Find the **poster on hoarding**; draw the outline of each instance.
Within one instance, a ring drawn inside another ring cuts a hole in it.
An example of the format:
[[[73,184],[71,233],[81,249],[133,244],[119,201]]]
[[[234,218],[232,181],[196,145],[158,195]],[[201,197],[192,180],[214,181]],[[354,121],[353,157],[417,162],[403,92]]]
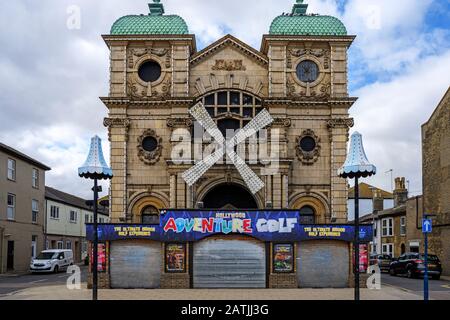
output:
[[[171,243],[166,245],[166,250],[165,248],[166,254],[165,253],[166,260],[166,272],[185,272],[186,258],[186,248],[185,244],[175,244]]]
[[[98,252],[97,256],[98,262],[97,264],[98,268],[97,267],[98,272],[106,272],[106,244],[104,243],[99,243],[98,246]],[[91,246],[90,258],[89,256],[90,262],[91,269],[90,272],[92,272],[93,256],[93,246]]]
[[[359,272],[362,273],[366,273],[368,269],[369,261],[369,257],[368,244],[360,244],[359,247]],[[355,255],[354,250],[352,256],[353,265],[355,265]]]
[[[274,272],[281,273],[288,273],[294,271],[293,258],[293,244],[274,244],[273,251],[273,266]]]

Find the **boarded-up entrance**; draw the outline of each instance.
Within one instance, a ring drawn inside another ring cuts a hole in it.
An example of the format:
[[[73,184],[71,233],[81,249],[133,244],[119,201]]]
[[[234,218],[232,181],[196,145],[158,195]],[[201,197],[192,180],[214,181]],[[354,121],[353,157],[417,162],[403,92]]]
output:
[[[111,241],[110,264],[111,288],[160,288],[161,263],[161,243],[157,242],[143,241],[126,241]]]
[[[250,238],[232,238],[228,239],[220,238],[209,238],[194,244],[193,271],[193,282],[194,288],[266,288],[266,271],[265,244]]]
[[[341,288],[348,287],[349,275],[349,244],[341,241],[322,241],[307,241],[298,243],[297,248],[297,272],[299,287],[304,288]]]

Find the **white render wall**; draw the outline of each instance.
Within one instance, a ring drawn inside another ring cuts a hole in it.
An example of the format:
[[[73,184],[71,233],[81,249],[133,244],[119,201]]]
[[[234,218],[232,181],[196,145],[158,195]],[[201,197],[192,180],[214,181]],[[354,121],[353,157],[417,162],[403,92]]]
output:
[[[85,223],[93,221],[93,213],[89,211],[65,204],[51,200],[47,199],[46,202],[46,234],[61,235],[79,237],[85,237],[86,233]],[[59,219],[55,219],[51,218],[51,206],[55,206],[59,207]],[[70,211],[74,211],[77,212],[77,222],[70,222]],[[103,218],[105,223],[109,223],[110,221],[109,216],[99,215],[97,216]],[[85,215],[88,215],[90,221],[85,221]]]

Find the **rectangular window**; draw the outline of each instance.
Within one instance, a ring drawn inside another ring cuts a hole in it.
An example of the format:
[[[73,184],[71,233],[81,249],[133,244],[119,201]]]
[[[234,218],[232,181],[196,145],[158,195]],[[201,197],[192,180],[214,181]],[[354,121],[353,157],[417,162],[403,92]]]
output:
[[[382,220],[382,236],[385,237],[389,236],[393,236],[393,218],[386,218]]]
[[[85,223],[89,223],[89,214],[85,214]]]
[[[33,198],[32,203],[32,221],[33,223],[37,223],[38,219],[39,208],[39,204],[38,200],[34,200]]]
[[[14,220],[15,218],[15,212],[16,200],[16,196],[13,194],[8,194],[7,197],[7,219],[10,220]]]
[[[75,211],[70,211],[70,222],[72,223],[76,223],[77,221],[77,212]]]
[[[7,178],[10,180],[15,181],[16,179],[16,161],[12,159],[8,159],[7,164],[8,169],[7,172]]]
[[[49,244],[49,240],[46,240],[46,245],[45,246],[46,250],[50,249]]]
[[[70,241],[66,241],[66,249],[67,249],[71,250],[72,248],[72,242]]]
[[[173,273],[181,273],[186,272],[186,248],[185,244],[178,244],[172,243],[170,244],[166,244],[165,249],[165,260],[166,272]]]
[[[38,187],[39,189],[39,171],[37,169],[33,168],[32,171],[32,187],[37,189]]]
[[[50,217],[53,219],[59,219],[59,207],[55,206],[51,206],[50,211],[51,211],[50,213]]]
[[[63,249],[63,241],[58,241],[57,244],[57,249]]]
[[[406,236],[406,217],[401,217],[400,220],[400,235],[404,236],[405,234]]]
[[[273,249],[273,271],[276,273],[290,273],[294,271],[294,263],[293,244],[274,244]]]
[[[392,258],[393,256],[393,244],[383,244],[382,247],[382,254],[386,254],[391,256]]]

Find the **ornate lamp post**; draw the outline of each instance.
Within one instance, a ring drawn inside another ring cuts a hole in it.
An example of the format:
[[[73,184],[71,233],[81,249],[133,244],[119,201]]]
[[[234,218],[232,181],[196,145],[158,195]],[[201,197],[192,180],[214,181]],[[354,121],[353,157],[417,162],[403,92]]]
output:
[[[94,228],[93,259],[92,263],[93,277],[92,290],[93,288],[93,300],[97,300],[98,267],[98,235],[97,212],[98,192],[101,192],[101,186],[98,186],[98,180],[106,179],[110,179],[113,177],[112,170],[107,165],[102,152],[101,140],[98,136],[94,136],[91,140],[91,144],[89,153],[87,159],[83,165],[83,166],[78,169],[78,173],[80,177],[94,180],[94,185],[93,189],[94,195],[93,207],[94,215]]]
[[[355,215],[354,251],[355,261],[354,265],[355,285],[355,300],[360,300],[359,269],[359,185],[358,178],[365,178],[376,174],[376,167],[369,162],[365,153],[362,141],[362,135],[356,131],[351,137],[350,149],[344,164],[338,171],[338,175],[343,178],[355,179],[355,186],[354,188],[355,192],[354,199]]]

